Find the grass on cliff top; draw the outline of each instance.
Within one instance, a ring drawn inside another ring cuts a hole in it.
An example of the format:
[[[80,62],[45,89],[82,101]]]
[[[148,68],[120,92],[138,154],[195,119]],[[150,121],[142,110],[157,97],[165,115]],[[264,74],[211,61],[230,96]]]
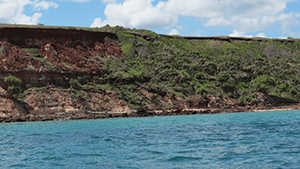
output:
[[[55,29],[63,29],[78,30],[82,30],[96,32],[105,32],[116,33],[119,31],[125,32],[124,31],[135,34],[146,35],[150,35],[150,39],[152,35],[153,36],[155,36],[159,35],[152,31],[144,29],[138,29],[132,28],[134,29],[126,28],[121,27],[123,26],[118,26],[112,27],[107,24],[106,26],[100,27],[92,27],[94,28],[88,27],[84,27],[64,26],[59,26],[45,25],[40,23],[36,25],[15,24],[12,24],[0,23],[0,28],[36,28]],[[246,39],[251,39],[256,40],[267,39],[265,38],[258,37],[255,37],[251,38],[243,38]],[[218,38],[223,39],[231,39],[231,37],[227,36],[217,36]],[[171,37],[180,37],[182,36],[176,35],[164,35],[162,36]],[[289,37],[288,38],[287,40],[299,40],[299,38],[297,39]],[[277,40],[283,41],[286,39],[279,39]]]

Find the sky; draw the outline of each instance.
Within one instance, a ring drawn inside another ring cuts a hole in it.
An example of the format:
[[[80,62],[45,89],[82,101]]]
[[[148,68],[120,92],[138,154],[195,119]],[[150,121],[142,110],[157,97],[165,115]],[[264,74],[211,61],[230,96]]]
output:
[[[100,27],[107,25],[114,26],[118,25],[126,28],[147,29],[162,34],[189,36],[217,36],[250,37],[285,38],[289,37],[296,38],[300,38],[300,0],[0,0],[0,23],[34,24],[40,24],[58,26]]]

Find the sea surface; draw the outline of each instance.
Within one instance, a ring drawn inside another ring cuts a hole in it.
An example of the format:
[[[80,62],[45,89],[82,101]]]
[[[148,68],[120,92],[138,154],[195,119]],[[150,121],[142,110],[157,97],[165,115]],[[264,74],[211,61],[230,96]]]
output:
[[[46,122],[0,124],[0,168],[127,168],[250,168],[300,168],[300,111],[280,111],[201,115],[162,117],[132,118],[126,118],[95,120]]]

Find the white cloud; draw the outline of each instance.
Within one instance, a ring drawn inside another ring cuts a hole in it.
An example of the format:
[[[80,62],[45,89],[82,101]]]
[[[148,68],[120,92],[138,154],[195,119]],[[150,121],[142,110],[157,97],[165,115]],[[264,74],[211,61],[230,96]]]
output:
[[[170,35],[179,35],[179,34],[178,30],[174,29],[173,29],[167,34]]]
[[[116,0],[99,0],[102,1],[104,3],[114,3],[118,1]],[[71,1],[80,2],[88,2],[92,0],[73,0]]]
[[[37,24],[42,15],[42,13],[36,13],[31,16],[28,16],[23,13],[24,11],[24,7],[28,5],[32,5],[33,9],[39,10],[41,9],[46,10],[50,7],[58,7],[58,5],[54,3],[50,2],[44,2],[46,1],[39,2],[39,0],[34,0],[33,2],[30,0],[0,0],[0,22],[9,23],[28,24]]]
[[[266,35],[264,33],[260,33],[255,36],[258,37],[266,38]]]
[[[181,25],[177,25],[177,27],[176,25],[177,29],[183,29],[185,27]]]
[[[218,18],[213,18],[208,21],[205,25],[206,26],[228,26],[232,24],[232,22],[228,20],[224,19],[224,17],[220,17]]]
[[[289,25],[294,24],[295,18],[299,17],[297,13],[291,13],[287,14],[283,13],[287,3],[295,0],[292,0],[227,0],[184,0],[186,1],[178,0],[168,0],[165,4],[163,9],[166,13],[175,15],[190,16],[209,20],[203,25],[208,26],[233,26],[234,29],[243,32],[253,32],[258,31],[270,26],[276,22],[281,23],[282,27],[281,27],[284,31]]]
[[[264,15],[270,15],[277,14],[283,11],[286,7],[286,3],[294,0],[238,0],[240,1],[234,0],[209,0],[211,1],[203,0],[184,0],[186,1],[178,0],[169,0],[166,2],[165,9],[168,13],[172,13],[178,15],[188,16],[192,16],[202,18],[217,18],[225,16],[230,17],[240,15],[246,16],[250,14],[254,17]]]
[[[289,32],[289,35],[292,37],[300,37],[300,32]]]
[[[276,39],[287,39],[287,37],[279,37]]]
[[[300,16],[299,12],[285,13],[286,3],[296,1],[294,0],[208,0],[168,0],[164,2],[160,0],[156,6],[152,4],[155,0],[124,0],[120,2],[115,0],[100,0],[104,3],[108,3],[104,12],[106,18],[102,18],[99,23],[100,18],[96,18],[91,26],[104,26],[105,24],[109,24],[113,26],[118,25],[126,27],[132,27],[136,28],[140,27],[151,28],[169,28],[177,25],[178,21],[178,16],[185,16],[196,17],[205,22],[202,24],[207,27],[212,26],[227,26],[239,32],[244,32],[244,33],[261,31],[266,28],[271,26],[276,23],[282,24],[281,25],[282,32],[292,34],[292,32],[288,29],[293,25],[298,24]],[[178,26],[177,29],[181,29]]]
[[[251,35],[246,35],[245,32],[240,32],[236,30],[233,30],[233,33],[229,34],[230,37],[246,37],[250,38],[254,36]]]
[[[100,18],[95,18],[94,21],[90,27],[101,27],[106,25],[107,24],[109,23],[105,23],[101,21],[103,20]]]
[[[19,15],[15,17],[10,20],[10,23],[14,23],[23,24],[33,25],[38,23],[40,18],[41,18],[42,14],[43,13],[36,13],[31,16],[27,16],[23,14],[21,15]]]
[[[125,0],[122,4],[116,3],[111,3],[107,4],[104,14],[106,15],[106,18],[103,22],[101,18],[96,18],[91,26],[96,26],[100,27],[108,23],[113,26],[118,25],[126,27],[131,27],[138,28],[136,27],[168,28],[174,26],[178,23],[177,16],[163,12],[163,8],[166,2],[160,2],[155,6],[151,5],[154,0]]]
[[[194,32],[190,35],[193,36],[201,36],[202,34],[202,30],[199,30]]]
[[[104,3],[114,3],[118,0],[100,0]]]
[[[286,30],[289,26],[297,23],[295,15],[292,13],[288,14],[284,14],[268,16],[263,16],[256,18],[244,18],[240,16],[236,16],[231,18],[232,21],[235,28],[240,31],[251,32],[253,32],[265,29],[265,28],[270,26],[277,22],[280,23],[281,23],[281,28],[283,32],[286,32]]]
[[[80,2],[87,2],[91,0],[73,0],[71,1]]]
[[[33,7],[35,10],[39,10],[44,9],[42,10],[47,10],[51,7],[56,8],[59,6],[55,3],[53,2],[48,2],[44,1],[38,2],[40,0],[35,0],[33,6]]]

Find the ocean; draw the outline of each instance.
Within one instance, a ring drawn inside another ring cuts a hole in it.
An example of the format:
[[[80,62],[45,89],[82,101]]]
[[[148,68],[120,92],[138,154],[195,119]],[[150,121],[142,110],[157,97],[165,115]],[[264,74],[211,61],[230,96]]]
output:
[[[124,118],[93,120],[46,122],[14,123],[8,123],[0,124],[0,168],[127,168],[252,168],[300,168],[300,110],[288,111],[251,112],[243,113],[230,113],[206,115],[173,116],[163,117],[129,118]]]

